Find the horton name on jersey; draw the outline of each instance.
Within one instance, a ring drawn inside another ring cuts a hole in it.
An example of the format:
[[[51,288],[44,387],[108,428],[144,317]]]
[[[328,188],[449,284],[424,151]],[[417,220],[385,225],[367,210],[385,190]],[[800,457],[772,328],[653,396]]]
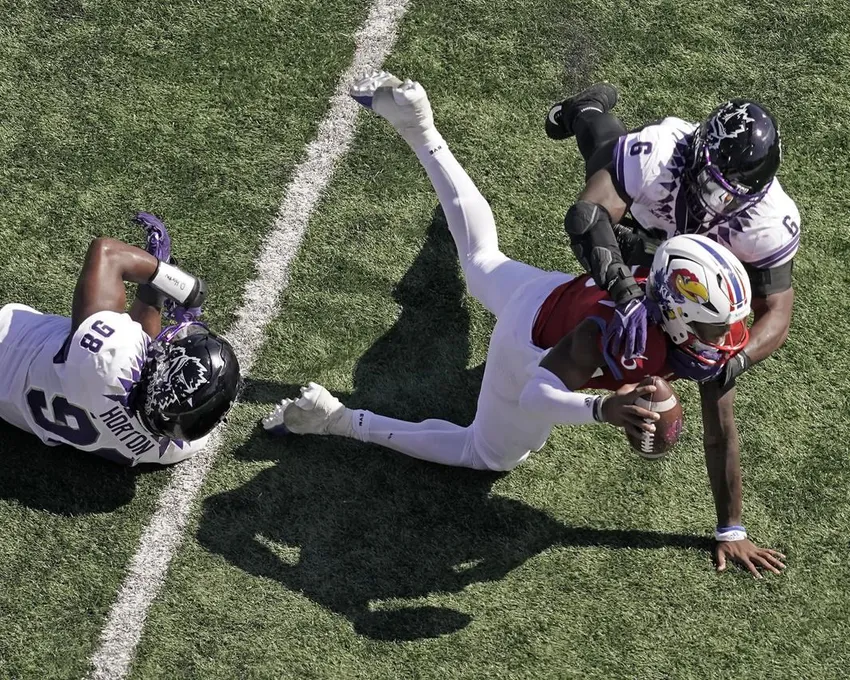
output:
[[[152,449],[156,444],[156,440],[142,428],[140,423],[130,415],[126,408],[120,405],[116,405],[112,409],[97,415],[115,437],[128,447],[134,455],[139,456]]]

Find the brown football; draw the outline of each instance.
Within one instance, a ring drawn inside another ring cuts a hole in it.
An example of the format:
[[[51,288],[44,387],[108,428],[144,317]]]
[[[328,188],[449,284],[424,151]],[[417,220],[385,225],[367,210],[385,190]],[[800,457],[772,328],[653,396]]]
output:
[[[682,430],[683,420],[682,408],[678,398],[671,385],[665,380],[656,376],[650,376],[640,381],[639,386],[653,384],[657,387],[654,393],[637,399],[635,404],[648,410],[654,411],[660,414],[659,420],[655,422],[656,429],[654,433],[643,432],[639,439],[627,434],[627,438],[632,447],[638,454],[647,459],[658,459],[663,458],[679,439]]]

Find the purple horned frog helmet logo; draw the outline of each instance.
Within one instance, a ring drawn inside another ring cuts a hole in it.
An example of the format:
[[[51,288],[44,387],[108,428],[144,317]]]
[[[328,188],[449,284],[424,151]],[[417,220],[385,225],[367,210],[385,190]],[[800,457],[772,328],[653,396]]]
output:
[[[721,108],[715,116],[711,118],[707,127],[705,143],[710,152],[717,152],[723,140],[737,137],[747,132],[748,124],[756,121],[748,114],[748,103],[738,103],[730,101]]]
[[[166,345],[159,349],[160,360],[156,362],[156,370],[151,380],[152,388],[149,392],[145,407],[148,413],[155,411],[165,411],[174,405],[186,401],[191,405],[192,395],[209,382],[208,370],[198,358],[187,355],[185,347]]]

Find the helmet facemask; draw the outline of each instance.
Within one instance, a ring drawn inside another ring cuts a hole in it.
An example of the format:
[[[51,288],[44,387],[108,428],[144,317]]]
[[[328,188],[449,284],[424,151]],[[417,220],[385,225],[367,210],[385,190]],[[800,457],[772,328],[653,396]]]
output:
[[[686,188],[690,204],[698,206],[711,218],[731,218],[751,207],[762,199],[770,188],[772,180],[763,188],[757,191],[742,183],[731,181],[725,177],[718,166],[712,162],[712,157],[702,134],[698,132],[694,144],[694,157],[687,178]]]
[[[687,341],[679,346],[681,350],[704,365],[712,366],[723,364],[745,347],[749,338],[749,331],[744,321],[738,321],[730,326],[722,337],[716,341],[710,341],[700,334],[697,323],[687,324],[689,335]]]
[[[781,162],[781,141],[776,122],[768,111],[761,105],[748,100],[737,99],[723,103],[715,109],[694,133],[689,150],[689,165],[686,176],[688,206],[692,213],[704,212],[711,219],[734,217],[761,200],[769,189]]]

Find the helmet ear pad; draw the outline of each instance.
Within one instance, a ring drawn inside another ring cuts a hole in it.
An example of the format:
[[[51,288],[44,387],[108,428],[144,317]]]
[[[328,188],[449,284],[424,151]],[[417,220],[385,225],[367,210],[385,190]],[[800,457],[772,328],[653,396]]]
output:
[[[192,441],[202,438],[223,420],[236,400],[242,384],[238,360],[229,342],[197,323],[198,328],[187,334],[178,334],[174,340],[156,340],[151,345],[141,377],[132,397],[131,406],[138,414],[145,427],[155,434],[177,440]]]

